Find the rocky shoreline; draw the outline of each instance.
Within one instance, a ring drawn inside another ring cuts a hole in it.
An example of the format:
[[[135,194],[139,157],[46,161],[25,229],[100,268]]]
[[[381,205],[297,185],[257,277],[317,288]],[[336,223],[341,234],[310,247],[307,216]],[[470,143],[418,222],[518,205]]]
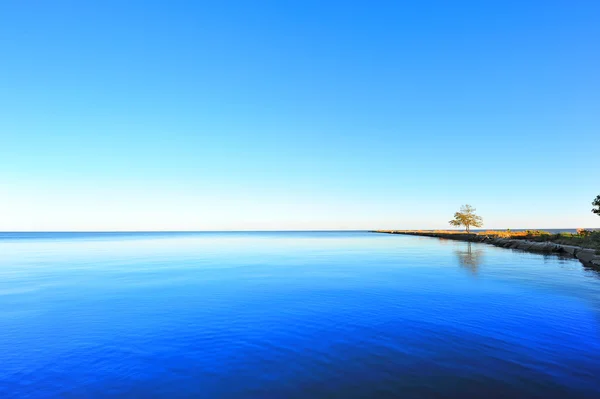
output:
[[[398,234],[420,236],[472,242],[479,242],[509,249],[517,249],[531,252],[563,255],[577,258],[584,264],[590,266],[600,267],[600,254],[594,249],[568,245],[559,244],[547,241],[547,242],[532,241],[524,239],[510,239],[484,235],[462,233],[441,233],[433,232],[384,230],[386,231],[373,231],[377,233]]]

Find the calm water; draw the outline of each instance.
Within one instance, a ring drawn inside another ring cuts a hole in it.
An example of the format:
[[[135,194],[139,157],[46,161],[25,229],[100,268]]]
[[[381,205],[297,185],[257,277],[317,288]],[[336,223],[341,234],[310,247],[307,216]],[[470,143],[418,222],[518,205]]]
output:
[[[585,268],[577,261],[514,251],[489,246],[425,238],[357,232],[294,233],[51,234],[0,234],[0,398],[389,398],[600,397],[600,273]]]

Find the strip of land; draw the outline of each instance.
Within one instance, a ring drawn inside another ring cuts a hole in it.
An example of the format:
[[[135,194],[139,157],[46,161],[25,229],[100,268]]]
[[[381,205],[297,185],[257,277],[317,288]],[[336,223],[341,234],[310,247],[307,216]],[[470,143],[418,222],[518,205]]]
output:
[[[470,233],[451,231],[397,230],[377,230],[376,233],[399,234],[430,237],[491,244],[500,247],[542,253],[552,253],[575,257],[587,265],[600,267],[600,231],[584,231],[580,233],[568,233],[552,234],[547,232],[537,231],[512,232],[508,231],[490,231]]]

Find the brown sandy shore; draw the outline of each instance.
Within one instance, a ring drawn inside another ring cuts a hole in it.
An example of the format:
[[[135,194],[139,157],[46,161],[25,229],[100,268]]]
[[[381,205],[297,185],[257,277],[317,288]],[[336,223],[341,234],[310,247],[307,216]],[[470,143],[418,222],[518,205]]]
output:
[[[412,235],[463,241],[484,243],[510,249],[517,249],[531,252],[563,255],[575,257],[588,266],[600,267],[600,254],[596,249],[577,246],[567,245],[550,242],[544,242],[532,241],[524,239],[513,239],[496,237],[491,235],[484,235],[472,233],[447,233],[428,231],[383,230],[371,231],[377,233]]]

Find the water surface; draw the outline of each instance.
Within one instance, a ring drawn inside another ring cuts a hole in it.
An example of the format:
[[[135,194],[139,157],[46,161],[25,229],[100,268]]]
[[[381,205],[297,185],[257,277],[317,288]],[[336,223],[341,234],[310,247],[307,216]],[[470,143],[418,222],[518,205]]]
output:
[[[281,233],[0,233],[0,398],[403,398],[600,397],[600,274],[574,260],[447,240],[358,232],[289,232]]]

